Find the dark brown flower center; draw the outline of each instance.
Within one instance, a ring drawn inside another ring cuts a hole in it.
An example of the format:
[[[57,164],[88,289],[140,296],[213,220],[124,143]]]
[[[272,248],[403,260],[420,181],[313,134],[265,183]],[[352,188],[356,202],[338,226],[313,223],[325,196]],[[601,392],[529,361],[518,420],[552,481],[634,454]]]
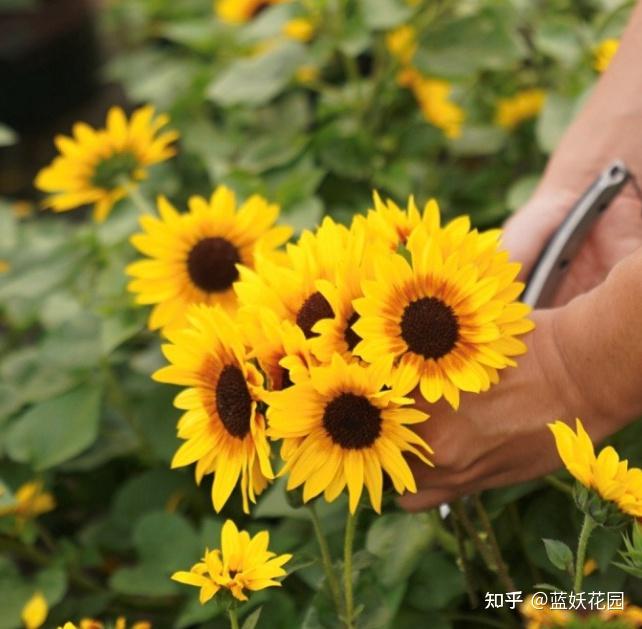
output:
[[[401,321],[401,335],[411,351],[422,356],[427,359],[437,359],[446,355],[455,347],[459,337],[459,325],[457,317],[452,308],[436,297],[424,297],[410,303],[405,309]]]
[[[224,238],[218,237],[208,237],[198,241],[188,254],[187,263],[188,272],[192,281],[197,287],[206,292],[223,292],[231,288],[232,284],[237,280],[239,275],[236,265],[241,262],[238,250],[233,244]]]
[[[235,365],[226,365],[221,372],[216,387],[216,408],[221,421],[229,434],[234,437],[242,439],[249,433],[252,410],[252,401],[248,387],[241,369]]]
[[[359,318],[359,314],[356,312],[354,312],[347,321],[345,330],[344,331],[344,339],[348,347],[349,351],[352,351],[358,343],[362,340],[360,336],[353,330],[352,326],[357,322]]]
[[[381,429],[381,417],[379,409],[372,405],[367,398],[351,393],[342,393],[326,405],[323,417],[323,426],[333,442],[346,449],[360,449],[370,447],[380,435]]]
[[[321,293],[317,291],[308,297],[298,312],[296,318],[296,322],[303,332],[306,338],[311,338],[318,335],[312,331],[312,327],[321,319],[330,318],[334,317],[334,313],[330,305],[326,299]]]

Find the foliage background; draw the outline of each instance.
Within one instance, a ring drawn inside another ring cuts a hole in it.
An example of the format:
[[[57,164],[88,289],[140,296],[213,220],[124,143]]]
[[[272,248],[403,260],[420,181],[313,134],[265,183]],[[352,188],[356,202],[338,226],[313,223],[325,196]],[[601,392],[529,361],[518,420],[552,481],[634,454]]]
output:
[[[330,0],[291,2],[270,7],[246,24],[234,26],[217,21],[208,0],[124,0],[107,3],[96,16],[98,27],[115,53],[105,68],[105,78],[121,84],[130,103],[150,102],[169,113],[182,138],[179,157],[157,167],[141,191],[150,199],[162,192],[180,205],[192,194],[206,194],[223,182],[244,196],[257,191],[282,205],[284,220],[300,229],[315,225],[324,213],[343,221],[369,207],[373,187],[401,202],[411,193],[421,202],[435,195],[448,216],[467,213],[479,227],[495,226],[527,199],[562,132],[595,84],[594,49],[603,39],[620,36],[632,3],[613,0],[486,0],[474,1]],[[98,226],[74,216],[44,215],[8,199],[0,204],[0,258],[8,269],[0,275],[0,479],[5,490],[0,505],[11,505],[19,485],[37,477],[56,498],[56,510],[21,524],[11,517],[0,517],[0,629],[19,627],[21,609],[35,590],[42,590],[52,610],[46,626],[85,616],[146,618],[159,628],[224,627],[227,621],[215,603],[200,608],[194,593],[170,581],[168,574],[197,560],[204,546],[217,544],[222,518],[213,515],[207,487],[195,488],[190,470],[169,471],[169,462],[176,447],[174,389],[151,382],[150,373],[162,364],[158,338],[145,330],[146,311],[134,308],[122,269],[135,256],[127,238],[136,229],[137,211],[124,200],[106,223]],[[384,516],[364,515],[358,532],[361,628],[515,626],[517,617],[469,609],[452,535],[436,513],[410,515],[397,511],[391,500]],[[294,552],[300,567],[282,590],[253,596],[243,613],[263,604],[262,626],[316,629],[334,626],[319,567],[313,560],[316,550],[307,514],[288,505],[279,482],[263,496],[248,519],[236,499],[224,513],[250,529],[269,528],[276,551]],[[542,580],[566,585],[564,574],[551,566],[543,551],[542,537],[573,542],[578,517],[567,495],[541,481],[484,494],[518,586],[526,591]],[[398,85],[399,64],[386,48],[386,34],[407,22],[417,28],[418,48],[412,63],[420,72],[451,82],[451,97],[466,113],[461,135],[451,139],[425,119],[411,91]],[[609,565],[616,557],[620,535],[599,531],[588,549],[599,569],[586,580],[587,589],[626,591],[634,602],[642,602],[641,585]],[[498,100],[534,86],[547,91],[544,106],[537,116],[509,130],[494,123]],[[319,505],[332,548],[338,555],[345,504]],[[307,44],[283,36],[283,24],[297,15],[312,19],[317,35]],[[618,438],[621,456],[641,461],[639,427]],[[493,577],[473,560],[480,591],[495,589]],[[21,141],[4,126],[0,132],[2,143]]]

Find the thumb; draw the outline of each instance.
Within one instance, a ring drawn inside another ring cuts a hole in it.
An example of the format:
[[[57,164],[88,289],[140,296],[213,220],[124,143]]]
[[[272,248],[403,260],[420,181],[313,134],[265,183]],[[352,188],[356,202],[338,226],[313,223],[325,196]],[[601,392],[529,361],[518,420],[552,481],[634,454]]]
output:
[[[563,220],[574,199],[574,195],[566,190],[556,194],[538,194],[534,197],[505,223],[502,239],[502,245],[509,252],[512,259],[521,263],[522,267],[519,278],[524,282],[549,239]]]

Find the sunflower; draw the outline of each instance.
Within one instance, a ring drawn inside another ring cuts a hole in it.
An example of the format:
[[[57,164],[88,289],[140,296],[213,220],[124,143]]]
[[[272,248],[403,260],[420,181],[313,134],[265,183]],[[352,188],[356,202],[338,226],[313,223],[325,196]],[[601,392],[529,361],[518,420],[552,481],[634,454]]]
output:
[[[155,304],[149,319],[149,329],[177,329],[185,325],[185,313],[189,303],[219,304],[232,313],[236,309],[237,301],[232,286],[239,276],[237,263],[254,268],[256,255],[260,250],[269,255],[290,236],[291,230],[284,226],[274,226],[279,210],[277,205],[269,203],[263,198],[255,194],[237,208],[234,192],[220,185],[208,200],[195,195],[189,199],[189,212],[180,215],[164,196],[158,199],[159,218],[146,215],[139,220],[144,232],[132,236],[131,242],[147,259],[137,261],[127,267],[127,273],[134,277],[127,288],[137,294],[137,302],[143,304]]]
[[[245,336],[247,346],[251,349],[248,357],[257,359],[259,366],[267,378],[267,390],[281,390],[306,377],[308,373],[307,369],[315,363],[306,339],[300,328],[288,321],[280,321],[273,311],[260,306],[244,310],[239,313],[239,320]]]
[[[406,407],[413,404],[412,398],[405,397],[413,384],[406,378],[397,378],[391,389],[384,389],[390,371],[387,358],[368,366],[346,361],[340,354],[335,354],[330,364],[311,368],[309,378],[282,391],[265,393],[268,404],[269,435],[274,439],[295,440],[296,447],[291,449],[282,473],[289,472],[288,491],[304,484],[302,500],[307,501],[322,493],[327,501],[333,501],[347,485],[350,511],[354,514],[365,484],[373,507],[377,512],[381,511],[383,471],[388,474],[397,493],[416,492],[414,477],[402,453],[407,452],[414,454],[427,464],[432,450],[408,425],[424,421],[428,416],[416,409]]]
[[[255,496],[263,491],[272,475],[269,447],[265,433],[265,419],[256,407],[261,395],[263,378],[253,364],[248,361],[239,330],[229,316],[219,307],[191,306],[187,316],[190,328],[168,333],[170,344],[163,345],[163,352],[171,364],[157,371],[153,376],[156,381],[188,386],[175,398],[175,406],[185,411],[178,423],[178,437],[186,441],[176,453],[172,461],[173,468],[196,463],[196,480],[199,485],[204,475],[213,473],[212,502],[217,512],[221,510],[240,478],[244,512],[249,512],[248,500],[255,503]]]
[[[217,16],[221,21],[233,24],[242,24],[250,21],[258,15],[263,10],[273,5],[289,1],[287,0],[214,0],[214,10]]]
[[[374,268],[374,258],[384,252],[381,245],[376,239],[371,239],[371,234],[362,216],[357,216],[353,222],[344,250],[338,253],[332,280],[321,279],[317,281],[316,286],[329,305],[334,316],[319,320],[311,329],[316,336],[310,338],[309,345],[314,356],[322,363],[329,363],[335,351],[341,354],[348,360],[355,358],[353,350],[361,339],[352,328],[359,316],[353,306],[353,301],[362,296],[361,282],[366,279],[372,279]]]
[[[239,531],[232,520],[227,520],[223,526],[221,534],[221,549],[207,550],[201,562],[194,564],[189,571],[179,571],[174,573],[171,578],[180,583],[200,587],[199,599],[201,604],[205,604],[221,589],[227,589],[239,602],[248,600],[245,590],[256,591],[271,587],[278,587],[282,584],[276,580],[287,575],[283,567],[293,556],[289,554],[278,555],[268,550],[269,542],[269,531],[261,531],[252,537],[245,531]]]
[[[536,117],[544,105],[546,97],[545,91],[534,88],[520,91],[512,97],[500,99],[497,105],[496,116],[496,123],[501,127],[508,129],[513,129],[524,121]]]
[[[42,514],[52,511],[56,505],[54,497],[51,493],[43,490],[43,485],[41,481],[30,481],[21,485],[15,493],[15,503],[0,507],[0,516],[10,515],[14,515],[18,521],[23,522],[37,517]]]
[[[364,296],[353,303],[360,318],[352,327],[362,339],[353,351],[368,362],[374,362],[382,355],[389,354],[397,358],[398,368],[410,373],[427,402],[435,402],[443,396],[454,408],[458,408],[460,391],[478,392],[486,390],[499,379],[497,370],[516,363],[510,357],[525,352],[525,345],[514,337],[532,329],[533,324],[525,318],[530,310],[526,305],[514,302],[524,286],[514,280],[521,266],[508,262],[507,253],[497,251],[499,232],[480,234],[469,229],[468,219],[457,219],[446,227],[432,233],[423,225],[416,226],[406,243],[412,264],[398,253],[376,260],[376,280],[363,282]]]
[[[317,334],[312,328],[319,320],[335,316],[331,306],[319,289],[319,280],[333,281],[338,260],[348,241],[349,235],[348,229],[326,217],[315,233],[304,231],[296,244],[288,244],[286,248],[286,258],[283,262],[271,260],[264,255],[257,261],[256,270],[240,267],[240,280],[234,287],[243,308],[252,308],[259,304],[273,311],[279,319],[298,325],[307,339],[311,338]]]
[[[595,492],[605,501],[614,503],[622,513],[638,518],[642,516],[642,468],[629,468],[627,460],[621,460],[613,447],[607,445],[596,457],[592,441],[584,428],[580,419],[576,419],[576,432],[560,420],[548,425],[554,436],[557,449],[562,461],[569,472],[581,485]]]
[[[21,618],[25,629],[39,629],[45,622],[49,611],[49,607],[47,601],[41,591],[36,591],[25,604],[21,613]]]
[[[609,66],[619,47],[619,40],[615,38],[608,38],[601,41],[594,51],[594,61],[593,68],[600,73],[604,73]]]
[[[146,106],[136,110],[129,121],[120,107],[112,107],[107,114],[105,129],[94,129],[84,123],[76,123],[73,128],[73,137],[57,136],[55,142],[60,154],[51,164],[40,171],[35,180],[36,187],[50,195],[45,205],[58,213],[89,204],[94,204],[94,219],[100,222],[106,218],[115,203],[127,195],[129,189],[147,176],[147,167],[170,158],[176,153],[170,145],[179,137],[176,131],[159,132],[170,120],[165,114],[155,116],[154,107]]]
[[[368,210],[366,221],[366,227],[369,233],[369,240],[382,240],[384,245],[396,252],[400,246],[405,246],[411,233],[419,224],[423,224],[431,234],[439,230],[440,222],[440,211],[436,199],[430,199],[425,205],[423,211],[418,210],[414,197],[410,195],[406,209],[402,209],[392,200],[383,201],[377,191],[373,192],[374,207]],[[358,215],[354,221],[360,221],[362,217]]]

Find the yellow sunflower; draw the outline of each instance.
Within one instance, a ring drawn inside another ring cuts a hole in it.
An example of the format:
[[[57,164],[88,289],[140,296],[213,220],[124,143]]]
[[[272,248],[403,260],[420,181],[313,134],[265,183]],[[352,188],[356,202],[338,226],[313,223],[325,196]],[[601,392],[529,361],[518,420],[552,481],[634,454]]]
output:
[[[627,460],[621,460],[613,447],[607,445],[596,457],[592,441],[584,428],[580,419],[576,419],[576,432],[560,420],[548,425],[554,436],[558,453],[569,473],[588,489],[595,491],[603,500],[615,503],[620,511],[637,518],[642,517],[642,468],[629,468]]]
[[[350,511],[354,514],[365,484],[374,510],[380,513],[384,471],[388,474],[397,493],[416,492],[415,479],[402,453],[410,452],[430,466],[428,457],[432,450],[408,425],[424,421],[429,416],[412,407],[413,399],[406,397],[412,386],[407,378],[398,378],[390,389],[384,389],[390,372],[388,359],[367,366],[346,362],[340,354],[335,354],[330,364],[311,368],[309,378],[281,391],[265,393],[268,404],[269,435],[274,439],[295,440],[295,447],[290,450],[282,473],[289,472],[288,490],[304,485],[302,498],[307,501],[322,493],[327,501],[333,501],[347,485]]]
[[[525,318],[530,310],[528,306],[514,301],[524,286],[514,280],[521,266],[509,263],[507,254],[497,250],[499,231],[481,234],[471,230],[468,219],[462,218],[432,232],[422,224],[415,228],[407,242],[411,264],[399,253],[376,259],[376,280],[363,282],[364,296],[353,303],[360,318],[352,327],[362,339],[353,351],[368,362],[375,362],[380,356],[388,354],[397,358],[397,369],[409,372],[427,402],[435,402],[443,396],[454,408],[458,408],[460,391],[478,392],[486,390],[499,379],[497,370],[516,364],[510,357],[525,352],[525,345],[514,337],[532,329],[533,324]]]
[[[348,229],[326,217],[315,233],[304,231],[296,244],[288,244],[286,248],[286,259],[282,262],[271,260],[265,256],[261,256],[256,265],[256,271],[240,266],[240,280],[234,287],[242,307],[252,308],[259,304],[273,311],[280,320],[285,320],[297,325],[308,339],[316,335],[312,328],[320,320],[334,315],[330,305],[319,289],[319,280],[333,281],[338,258],[345,249],[349,236]]]
[[[245,309],[239,313],[239,320],[246,339],[246,343],[250,350],[248,357],[257,359],[259,366],[267,378],[267,390],[281,390],[302,379],[307,377],[309,367],[315,364],[306,339],[300,328],[288,321],[280,321],[273,311],[260,306],[255,308]]]
[[[520,91],[512,97],[500,99],[497,104],[496,117],[496,123],[500,126],[506,129],[513,129],[524,121],[536,117],[544,105],[547,93],[543,90],[534,88]]]
[[[179,137],[176,131],[159,132],[170,120],[165,114],[155,116],[154,107],[146,106],[136,110],[129,121],[120,107],[112,107],[107,114],[106,128],[94,129],[84,123],[76,123],[73,128],[73,137],[57,136],[55,142],[60,154],[51,164],[40,171],[35,180],[36,187],[50,195],[46,201],[46,206],[57,212],[67,211],[88,204],[94,204],[94,220],[104,221],[115,203],[127,195],[129,189],[147,176],[147,168],[156,163],[166,160],[175,154],[175,149],[170,145]]]
[[[248,361],[238,327],[220,307],[192,306],[187,315],[190,328],[168,333],[170,344],[163,345],[163,352],[171,364],[157,371],[153,376],[155,380],[189,387],[176,396],[175,406],[185,411],[178,423],[178,436],[185,441],[173,458],[172,467],[180,467],[196,463],[196,480],[199,485],[204,475],[213,473],[212,500],[215,510],[220,512],[240,478],[244,512],[249,512],[249,501],[255,502],[255,496],[262,492],[273,475],[269,459],[270,454],[265,432],[265,419],[256,407],[261,397],[263,378],[256,368]]]
[[[363,216],[359,215],[353,222],[344,250],[338,251],[332,280],[322,279],[317,281],[316,286],[329,305],[334,316],[319,320],[312,328],[312,332],[317,335],[310,338],[309,345],[314,356],[322,363],[329,363],[334,353],[341,353],[347,360],[355,358],[353,350],[361,339],[352,328],[358,317],[353,305],[354,300],[363,296],[361,284],[364,279],[372,279],[374,270],[374,258],[378,255],[385,254],[382,244],[372,237]]]
[[[277,205],[269,203],[263,198],[255,194],[237,208],[234,192],[220,185],[207,200],[197,195],[189,199],[189,212],[181,214],[163,197],[158,199],[159,218],[147,215],[141,217],[140,222],[143,232],[132,236],[131,243],[148,258],[128,265],[127,273],[134,278],[127,288],[137,294],[137,303],[154,305],[149,321],[150,329],[176,330],[185,325],[185,311],[190,304],[219,304],[232,313],[236,308],[237,300],[231,285],[239,278],[237,263],[253,269],[256,255],[262,250],[268,256],[291,235],[290,227],[274,226],[279,210]]]
[[[391,250],[396,252],[401,244],[405,246],[411,233],[419,224],[423,224],[431,234],[439,230],[440,224],[440,211],[436,199],[430,199],[425,205],[423,211],[418,210],[414,197],[410,196],[406,208],[402,209],[393,201],[389,199],[384,202],[377,191],[373,192],[374,207],[368,210],[366,221],[369,241],[380,240]],[[354,221],[359,221],[363,218],[358,214]]]
[[[244,590],[256,591],[271,587],[278,587],[282,584],[277,579],[288,575],[282,566],[293,557],[289,554],[278,555],[268,550],[269,542],[269,531],[262,531],[251,537],[247,531],[239,531],[232,520],[227,520],[223,526],[221,534],[221,549],[207,550],[201,562],[194,564],[189,571],[179,571],[172,574],[172,579],[180,583],[200,587],[199,599],[201,604],[206,604],[221,588],[226,589],[237,599],[241,601],[249,600]]]
[[[619,47],[619,40],[615,38],[607,38],[600,42],[598,46],[595,48],[594,55],[594,62],[593,66],[595,70],[601,73],[605,72],[609,66]]]
[[[221,21],[234,24],[240,24],[248,22],[257,16],[263,10],[270,6],[289,1],[287,0],[214,0],[214,10],[217,16]]]

